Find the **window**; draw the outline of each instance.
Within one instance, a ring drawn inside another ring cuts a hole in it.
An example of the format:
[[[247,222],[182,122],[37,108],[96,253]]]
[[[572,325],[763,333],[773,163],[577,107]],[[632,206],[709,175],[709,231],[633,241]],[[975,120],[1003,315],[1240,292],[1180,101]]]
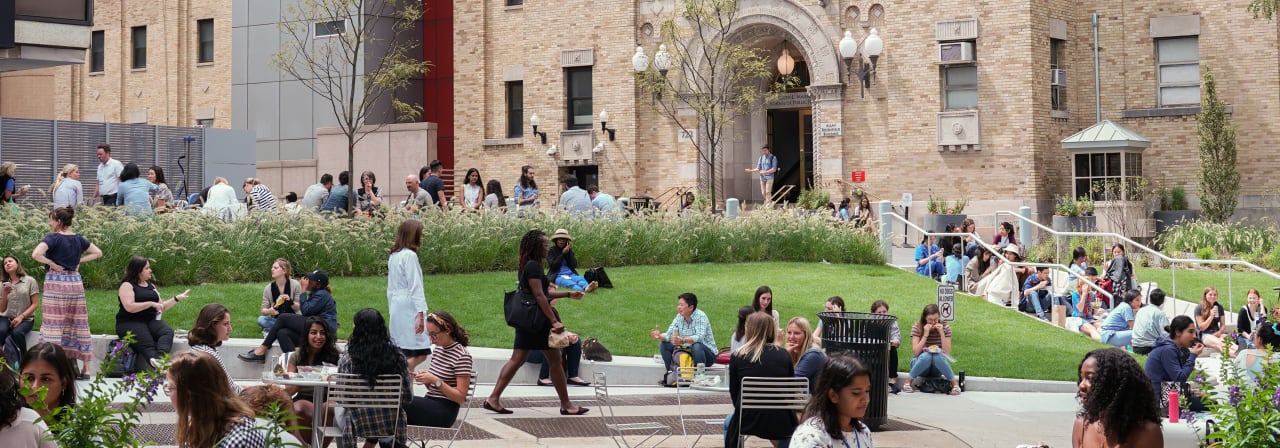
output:
[[[345,33],[346,29],[346,21],[342,20],[337,21],[321,22],[316,22],[314,25],[314,33],[315,37],[327,37]]]
[[[507,129],[507,138],[518,138],[523,136],[523,81],[514,81],[506,83]]]
[[[1198,105],[1200,100],[1200,81],[1198,43],[1198,36],[1156,40],[1157,58],[1158,64],[1159,106]]]
[[[1065,75],[1060,75],[1059,69],[1065,71],[1063,64],[1065,60],[1065,41],[1060,39],[1050,39],[1050,60],[1052,80],[1051,85],[1051,108],[1055,111],[1066,111],[1066,86],[1058,81],[1065,81]]]
[[[146,56],[147,46],[147,34],[145,26],[132,27],[131,37],[132,39],[132,68],[137,69],[145,69],[147,64]]]
[[[1108,197],[1106,189],[1114,192],[1122,185],[1126,187],[1121,194],[1124,199],[1139,192],[1139,180],[1142,175],[1142,157],[1140,153],[1113,152],[1107,153],[1075,154],[1074,159],[1074,197],[1086,196],[1098,201],[1115,200],[1122,198]]]
[[[214,119],[196,119],[196,126],[206,128],[213,128]]]
[[[567,113],[568,117],[567,121],[569,129],[590,129],[593,125],[592,82],[592,67],[577,67],[566,69]]]
[[[505,6],[518,6],[523,5],[523,0],[506,0],[505,2]]]
[[[104,61],[105,31],[92,31],[92,40],[90,54],[90,73],[99,73],[104,71]]]
[[[959,65],[957,66],[947,66],[943,68],[944,74],[944,87],[945,109],[949,110],[978,108],[977,69],[975,65]]]
[[[203,19],[197,21],[198,35],[198,63],[209,63],[214,61],[214,28],[213,19]]]

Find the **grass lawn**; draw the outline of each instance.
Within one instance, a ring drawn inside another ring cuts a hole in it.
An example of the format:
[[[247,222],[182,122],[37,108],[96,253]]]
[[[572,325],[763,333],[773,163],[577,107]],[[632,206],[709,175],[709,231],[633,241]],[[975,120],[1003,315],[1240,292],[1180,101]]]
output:
[[[1168,269],[1139,268],[1136,273],[1140,282],[1154,281],[1167,293],[1186,301],[1195,303],[1199,302],[1205,287],[1214,286],[1219,290],[1219,300],[1225,308],[1230,306],[1229,311],[1234,312],[1247,303],[1247,291],[1251,288],[1258,289],[1267,308],[1278,307],[1276,291],[1271,289],[1280,285],[1280,280],[1266,274],[1250,270],[1246,272],[1238,270],[1229,274],[1228,270],[1190,269],[1178,269],[1176,273],[1177,287],[1175,293],[1173,286],[1174,272]]]
[[[699,307],[711,317],[717,345],[728,347],[739,307],[750,304],[756,286],[769,285],[774,289],[775,305],[784,321],[798,315],[808,317],[814,325],[827,297],[840,294],[851,311],[866,311],[874,300],[885,299],[898,317],[904,341],[900,355],[900,369],[905,371],[910,357],[909,330],[924,305],[935,301],[935,283],[915,274],[884,266],[802,263],[747,263],[647,266],[610,268],[610,276],[617,288],[590,293],[583,301],[565,300],[557,306],[569,328],[585,337],[598,337],[615,355],[650,356],[657,352],[656,344],[648,335],[655,325],[665,330],[675,315],[676,295],[692,290],[700,299]],[[973,297],[961,296],[957,298],[957,321],[953,323],[955,368],[969,375],[1054,380],[1075,380],[1077,366],[1084,353],[1101,345],[1089,339],[1039,322]],[[472,334],[473,346],[508,347],[514,334],[502,318],[502,291],[514,286],[515,272],[426,276],[425,287],[430,309],[453,312]],[[165,314],[165,320],[177,328],[189,328],[203,303],[222,302],[232,310],[234,337],[260,337],[256,322],[264,284],[213,284],[192,287],[191,298]],[[350,333],[350,317],[363,306],[386,310],[385,277],[333,278],[334,295],[339,304],[340,338]],[[88,293],[93,333],[114,333],[114,314],[117,307],[115,290],[92,290]],[[161,285],[160,292],[165,297],[180,293],[185,287]]]

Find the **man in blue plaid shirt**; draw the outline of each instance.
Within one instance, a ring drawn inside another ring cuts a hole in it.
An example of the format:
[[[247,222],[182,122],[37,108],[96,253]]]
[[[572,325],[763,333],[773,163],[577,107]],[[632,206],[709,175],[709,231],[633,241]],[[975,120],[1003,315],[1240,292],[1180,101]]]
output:
[[[660,342],[660,351],[667,370],[672,370],[672,357],[676,346],[687,346],[693,357],[695,364],[712,365],[716,358],[717,352],[710,322],[705,313],[697,309],[697,297],[692,293],[687,292],[678,296],[677,313],[666,332],[659,332],[657,325],[651,333],[651,337]]]

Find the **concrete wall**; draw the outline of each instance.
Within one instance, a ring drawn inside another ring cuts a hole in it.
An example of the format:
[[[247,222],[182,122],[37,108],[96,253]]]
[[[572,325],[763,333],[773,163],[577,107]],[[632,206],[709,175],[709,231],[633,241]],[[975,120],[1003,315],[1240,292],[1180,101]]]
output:
[[[403,183],[404,177],[411,174],[416,177],[420,167],[424,166],[437,157],[436,145],[437,129],[435,123],[407,123],[386,125],[367,134],[356,146],[354,163],[355,171],[351,177],[352,184],[358,184],[360,173],[367,170],[374,172],[378,186],[386,199],[398,201],[407,195]],[[348,159],[346,137],[338,128],[317,129],[318,157],[311,159],[268,161],[258,161],[256,174],[279,198],[291,191],[295,192],[301,197],[308,186],[315,184],[323,173],[333,174],[336,184],[339,173],[346,170]]]

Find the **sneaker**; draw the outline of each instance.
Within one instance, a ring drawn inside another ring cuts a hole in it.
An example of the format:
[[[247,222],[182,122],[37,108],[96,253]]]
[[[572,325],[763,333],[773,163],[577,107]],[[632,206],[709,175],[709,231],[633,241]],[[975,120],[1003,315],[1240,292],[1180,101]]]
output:
[[[903,389],[897,383],[889,383],[890,394],[891,393],[896,395],[899,394]]]
[[[266,355],[257,355],[251,348],[248,352],[236,355],[238,358],[244,361],[249,362],[265,363]]]
[[[585,293],[590,293],[597,289],[598,287],[598,282],[594,281],[593,281],[588,284],[584,290]]]
[[[908,393],[914,393],[915,389],[913,385],[909,382],[908,383],[903,385],[902,387],[902,391]]]

